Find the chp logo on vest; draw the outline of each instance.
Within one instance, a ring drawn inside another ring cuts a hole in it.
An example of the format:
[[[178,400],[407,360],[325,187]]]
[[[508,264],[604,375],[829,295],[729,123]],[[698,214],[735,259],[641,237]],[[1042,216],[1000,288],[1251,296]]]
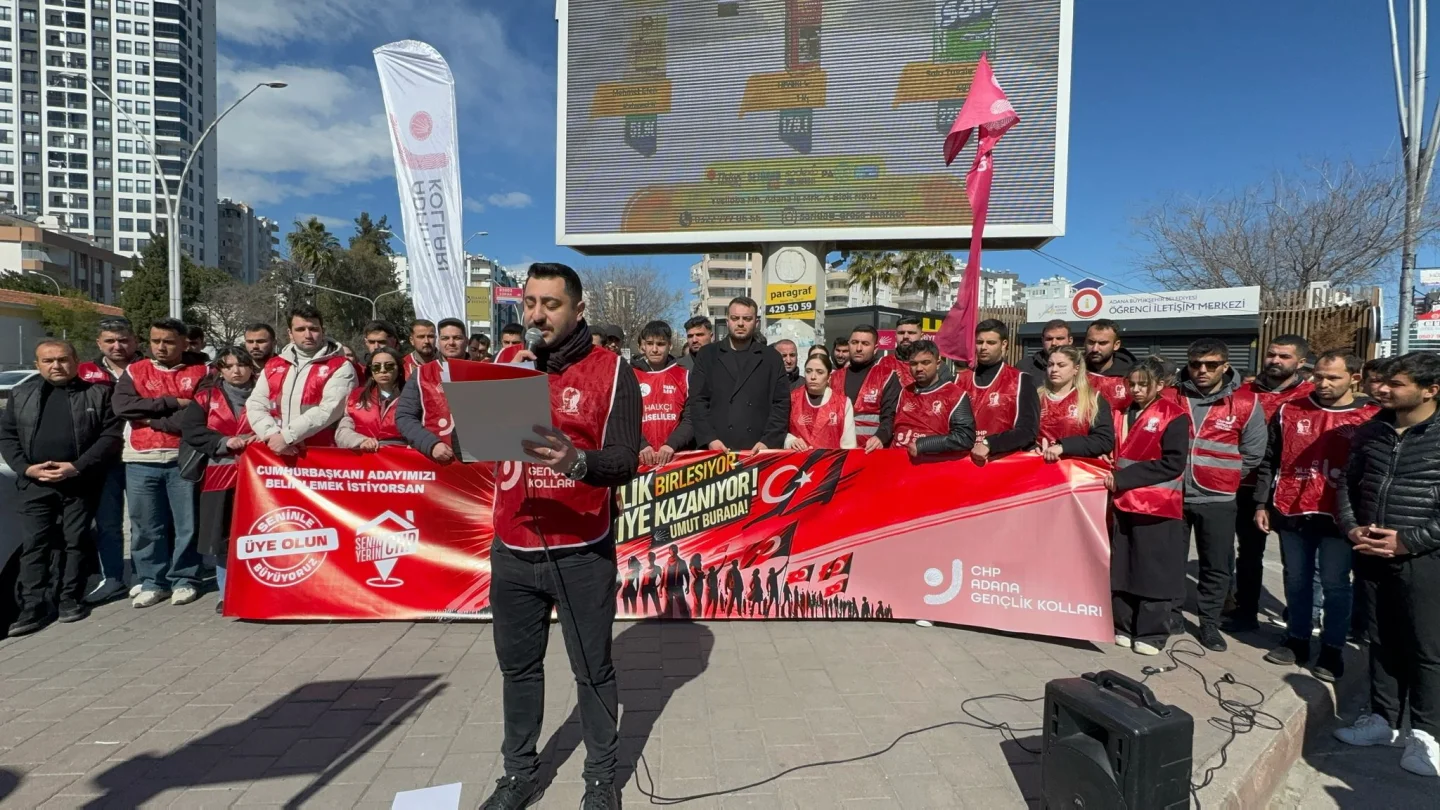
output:
[[[1161,418],[1152,416],[1147,418],[1147,420],[1143,428],[1146,432],[1150,432],[1154,433],[1159,431],[1160,419]]]
[[[1233,415],[1229,415],[1218,419],[1215,423],[1215,427],[1219,430],[1224,431],[1230,431],[1235,429],[1237,422],[1237,417]]]
[[[189,391],[193,389],[194,385],[194,380],[188,377],[182,377],[178,380],[179,388],[183,391]]]
[[[652,392],[652,387],[647,383],[643,382],[639,385],[642,397],[646,397],[650,396]],[[665,392],[669,394],[669,391]]]
[[[1312,430],[1312,423],[1310,419],[1300,419],[1296,424],[1296,431],[1297,435],[1306,436],[1310,435]]]
[[[366,584],[372,587],[396,587],[404,584],[403,580],[390,576],[399,558],[418,553],[420,543],[418,530],[414,523],[414,512],[407,510],[403,517],[389,510],[356,529],[355,552],[357,563],[371,562],[375,564],[379,576],[367,579]]]
[[[338,531],[324,526],[321,521],[304,508],[282,507],[265,514],[253,524],[249,534],[238,539],[237,557],[256,580],[271,587],[289,587],[307,579],[322,566],[329,552],[339,549]]]
[[[932,410],[934,415],[939,415],[942,413],[944,402],[937,400],[932,403]]]
[[[988,395],[988,404],[991,406],[1000,406],[1001,397],[999,392],[993,392]]]
[[[582,395],[580,391],[573,387],[567,387],[561,391],[561,400],[560,411],[565,414],[572,415],[578,414]]]

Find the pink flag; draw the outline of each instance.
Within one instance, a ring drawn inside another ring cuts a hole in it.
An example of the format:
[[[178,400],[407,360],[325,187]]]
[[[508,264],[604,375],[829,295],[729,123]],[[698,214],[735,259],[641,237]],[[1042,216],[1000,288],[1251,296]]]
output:
[[[967,195],[972,212],[972,234],[968,257],[957,299],[935,339],[943,355],[967,364],[974,360],[974,333],[978,318],[982,236],[986,221],[993,173],[992,150],[1004,134],[1020,120],[995,78],[986,57],[982,54],[966,100],[944,144],[945,161],[948,166],[964,147],[972,132],[978,128],[980,132],[974,163],[966,178]]]

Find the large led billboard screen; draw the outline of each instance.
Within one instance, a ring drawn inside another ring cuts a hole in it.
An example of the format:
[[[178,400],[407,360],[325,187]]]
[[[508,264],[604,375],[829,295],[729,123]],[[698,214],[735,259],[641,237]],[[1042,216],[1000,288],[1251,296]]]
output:
[[[557,150],[557,242],[588,252],[688,251],[737,244],[817,242],[856,246],[960,246],[969,238],[971,215],[963,188],[970,152],[946,168],[942,156],[943,139],[962,104],[979,58],[985,52],[1022,121],[997,148],[995,181],[986,238],[993,246],[1035,246],[1063,233],[1072,0],[559,0],[559,128]]]

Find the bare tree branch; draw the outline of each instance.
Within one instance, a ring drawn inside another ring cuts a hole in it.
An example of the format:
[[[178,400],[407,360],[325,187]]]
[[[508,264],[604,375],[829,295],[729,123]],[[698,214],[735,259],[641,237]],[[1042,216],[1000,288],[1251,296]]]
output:
[[[591,327],[602,324],[619,326],[624,332],[627,343],[633,345],[644,325],[653,320],[663,320],[677,326],[684,321],[683,295],[678,291],[666,286],[659,270],[649,265],[612,264],[607,266],[579,270],[586,296],[586,318]]]

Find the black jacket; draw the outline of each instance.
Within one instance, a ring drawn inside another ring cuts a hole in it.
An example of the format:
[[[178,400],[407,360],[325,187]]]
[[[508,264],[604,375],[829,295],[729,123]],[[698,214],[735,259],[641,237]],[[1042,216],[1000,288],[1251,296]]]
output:
[[[696,444],[701,450],[717,439],[734,451],[748,451],[758,442],[774,449],[782,448],[789,424],[790,402],[790,387],[780,355],[754,339],[740,351],[733,348],[729,339],[725,338],[703,347],[696,356],[691,378],[687,408],[694,427]]]
[[[1347,533],[1360,526],[1373,524],[1398,531],[1399,540],[1412,555],[1428,554],[1440,550],[1440,413],[1400,434],[1395,430],[1393,411],[1382,411],[1375,419],[1359,427],[1354,434],[1344,485],[1336,488],[1341,530]]]
[[[76,448],[79,455],[73,463],[83,481],[102,471],[119,456],[122,448],[123,423],[116,415],[111,405],[111,386],[91,384],[77,378],[62,390],[69,400]],[[26,468],[51,459],[35,458],[31,453],[41,413],[42,387],[51,384],[38,374],[23,382],[13,390],[8,406],[0,414],[0,454],[15,473],[18,489],[25,489],[37,483],[25,475]],[[61,395],[62,391],[54,391],[51,395]]]
[[[1048,380],[1048,350],[1040,349],[1031,355],[1028,364],[1020,366],[1020,370],[1028,373],[1035,388],[1044,388]]]

